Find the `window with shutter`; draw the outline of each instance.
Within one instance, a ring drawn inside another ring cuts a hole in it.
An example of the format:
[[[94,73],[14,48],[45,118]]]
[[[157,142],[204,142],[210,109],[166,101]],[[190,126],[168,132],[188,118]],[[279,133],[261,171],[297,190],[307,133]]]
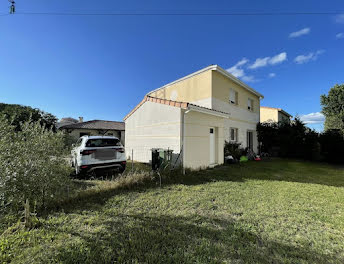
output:
[[[253,100],[249,98],[248,101],[248,107],[247,105],[248,109],[248,110],[253,111]]]
[[[231,104],[236,104],[237,106],[238,102],[238,91],[237,93],[234,89],[230,89],[230,100],[229,100]]]

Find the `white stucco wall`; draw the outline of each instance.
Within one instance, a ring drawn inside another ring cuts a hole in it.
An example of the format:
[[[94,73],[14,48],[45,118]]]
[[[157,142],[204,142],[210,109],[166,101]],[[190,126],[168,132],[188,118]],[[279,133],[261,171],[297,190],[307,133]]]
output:
[[[250,111],[231,104],[215,98],[209,98],[202,101],[201,103],[196,101],[191,103],[203,106],[210,104],[212,109],[215,109],[223,112],[230,113],[230,119],[225,119],[223,127],[224,127],[223,136],[224,140],[229,141],[230,132],[230,128],[238,128],[238,142],[240,142],[242,147],[245,148],[247,147],[247,131],[253,131],[253,148],[256,153],[258,152],[258,142],[257,137],[256,126],[260,118],[259,113]]]
[[[241,143],[241,148],[246,148],[247,146],[247,131],[253,131],[253,149],[257,154],[258,152],[258,142],[256,128],[256,124],[244,123],[246,122],[236,121],[231,119],[227,119],[225,120],[224,131],[224,140],[229,141],[230,141],[230,128],[237,128],[238,130],[238,141],[236,142]]]
[[[133,160],[146,163],[151,161],[151,148],[168,148],[173,150],[176,155],[180,153],[180,138],[181,108],[148,101],[142,105],[130,116],[125,121],[126,126],[125,135],[125,146],[127,157],[131,157],[133,150]]]
[[[215,151],[215,162],[218,164],[223,164],[224,158],[224,118],[198,112],[191,111],[185,114],[184,145],[184,150],[185,154],[184,159],[184,166],[187,168],[196,169],[208,167],[210,164],[210,128],[213,127],[215,128],[215,142],[216,146]]]

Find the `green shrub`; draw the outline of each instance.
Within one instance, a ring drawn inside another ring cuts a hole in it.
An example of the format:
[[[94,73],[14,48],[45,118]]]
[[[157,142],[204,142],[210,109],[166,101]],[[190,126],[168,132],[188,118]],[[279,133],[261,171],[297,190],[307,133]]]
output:
[[[241,145],[241,143],[239,143],[229,142],[225,141],[224,152],[224,157],[231,155],[234,158],[238,160],[239,160],[242,155],[243,155],[244,149],[240,147]]]
[[[70,169],[65,158],[66,154],[64,146],[64,138],[62,133],[55,133],[41,125],[39,121],[21,123],[19,131],[16,131],[16,126],[10,124],[5,117],[0,116],[0,209],[8,211],[10,210],[17,211],[23,208],[24,202],[28,199],[31,205],[35,204],[37,209],[43,209],[48,203],[65,194],[67,188],[70,181],[69,176]]]
[[[342,131],[338,129],[331,129],[326,131],[320,135],[320,141],[322,148],[322,153],[324,157],[324,158],[327,162],[340,163],[344,163],[344,137]]]

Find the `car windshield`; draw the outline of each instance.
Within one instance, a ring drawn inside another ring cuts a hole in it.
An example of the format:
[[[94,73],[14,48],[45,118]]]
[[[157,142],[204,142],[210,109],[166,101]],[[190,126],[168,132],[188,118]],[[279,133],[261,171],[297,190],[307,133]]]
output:
[[[89,139],[86,143],[86,147],[104,147],[117,146],[121,146],[121,144],[119,140],[118,139],[100,138],[98,139]]]

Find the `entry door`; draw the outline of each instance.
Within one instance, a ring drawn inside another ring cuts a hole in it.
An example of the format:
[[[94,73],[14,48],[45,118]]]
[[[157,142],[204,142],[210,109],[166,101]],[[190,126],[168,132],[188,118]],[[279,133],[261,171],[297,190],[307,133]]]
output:
[[[210,132],[210,160],[210,164],[215,164],[215,129],[212,127],[211,127],[209,132]]]
[[[253,150],[253,132],[251,131],[247,131],[247,147],[252,150]]]

